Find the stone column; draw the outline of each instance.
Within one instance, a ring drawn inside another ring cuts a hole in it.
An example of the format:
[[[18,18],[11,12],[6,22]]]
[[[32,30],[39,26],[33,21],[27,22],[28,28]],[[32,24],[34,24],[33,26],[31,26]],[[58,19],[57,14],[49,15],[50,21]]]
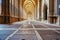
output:
[[[53,23],[53,24],[57,22],[57,16],[55,15],[54,8],[54,1],[56,0],[49,0],[49,18],[48,16],[49,20],[48,18],[49,23]]]
[[[37,0],[36,10],[35,8],[36,14],[35,13],[36,17],[35,15],[36,18],[34,19],[39,20],[39,15],[40,17],[39,13],[40,15],[40,0]]]
[[[60,15],[59,17],[59,26],[60,24]]]
[[[9,16],[10,15],[9,10],[9,0],[6,0],[6,14],[5,15]]]
[[[20,0],[18,0],[18,21],[20,21]]]
[[[4,23],[3,21],[4,24],[9,23],[9,14],[10,16],[9,9],[9,0],[2,0],[2,13],[4,16]]]
[[[2,14],[3,16],[6,12],[6,0],[2,0]]]
[[[39,20],[41,21],[42,18],[41,15],[42,4],[42,0],[39,0]]]
[[[41,19],[42,23],[44,20],[43,16],[44,18],[43,14],[43,10],[44,4],[44,0],[42,0],[41,4],[42,2],[41,7]]]
[[[59,26],[60,24],[60,0],[57,0],[57,10],[58,20]]]
[[[53,16],[54,14],[54,0],[49,0],[49,15]]]

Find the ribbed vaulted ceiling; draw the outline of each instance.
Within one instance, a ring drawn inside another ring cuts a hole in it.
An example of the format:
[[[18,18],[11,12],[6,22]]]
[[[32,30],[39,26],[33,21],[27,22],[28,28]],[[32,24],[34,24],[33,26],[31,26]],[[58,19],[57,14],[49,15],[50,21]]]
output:
[[[23,5],[24,9],[25,10],[27,14],[32,14],[34,12],[36,4],[34,0],[25,0]]]

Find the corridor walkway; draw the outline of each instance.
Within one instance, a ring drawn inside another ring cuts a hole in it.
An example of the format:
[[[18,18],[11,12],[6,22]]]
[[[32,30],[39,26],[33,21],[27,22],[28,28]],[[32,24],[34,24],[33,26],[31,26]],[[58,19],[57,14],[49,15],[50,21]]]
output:
[[[38,21],[24,21],[20,22],[16,22],[11,24],[13,25],[4,25],[0,24],[0,40],[58,40],[56,39],[60,40],[60,26],[55,26],[42,23]]]

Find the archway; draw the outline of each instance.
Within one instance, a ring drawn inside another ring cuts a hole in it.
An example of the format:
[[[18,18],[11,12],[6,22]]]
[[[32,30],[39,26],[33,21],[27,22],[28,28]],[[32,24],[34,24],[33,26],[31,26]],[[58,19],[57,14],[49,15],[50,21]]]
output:
[[[43,11],[43,16],[44,20],[47,20],[47,6],[48,5],[44,4]]]
[[[28,19],[34,20],[34,15],[36,4],[35,0],[25,0],[23,4],[23,7],[26,13],[23,14],[27,16],[23,16],[28,18],[27,19],[28,21]],[[33,19],[31,19],[31,18],[32,18]]]

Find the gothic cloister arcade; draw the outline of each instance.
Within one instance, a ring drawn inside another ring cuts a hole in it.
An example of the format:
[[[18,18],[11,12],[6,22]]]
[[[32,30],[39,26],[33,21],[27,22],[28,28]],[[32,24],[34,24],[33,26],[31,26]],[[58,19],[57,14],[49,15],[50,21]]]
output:
[[[59,10],[57,6],[59,5],[57,5],[59,0],[58,1],[56,0],[1,0],[0,7],[0,21],[1,19],[0,23],[3,24],[1,23],[6,24],[7,22],[7,24],[19,21],[28,20],[35,20],[44,22],[45,21],[49,23],[54,23],[52,24],[59,23],[60,22],[59,19],[60,18],[58,14],[60,14],[58,12]]]

